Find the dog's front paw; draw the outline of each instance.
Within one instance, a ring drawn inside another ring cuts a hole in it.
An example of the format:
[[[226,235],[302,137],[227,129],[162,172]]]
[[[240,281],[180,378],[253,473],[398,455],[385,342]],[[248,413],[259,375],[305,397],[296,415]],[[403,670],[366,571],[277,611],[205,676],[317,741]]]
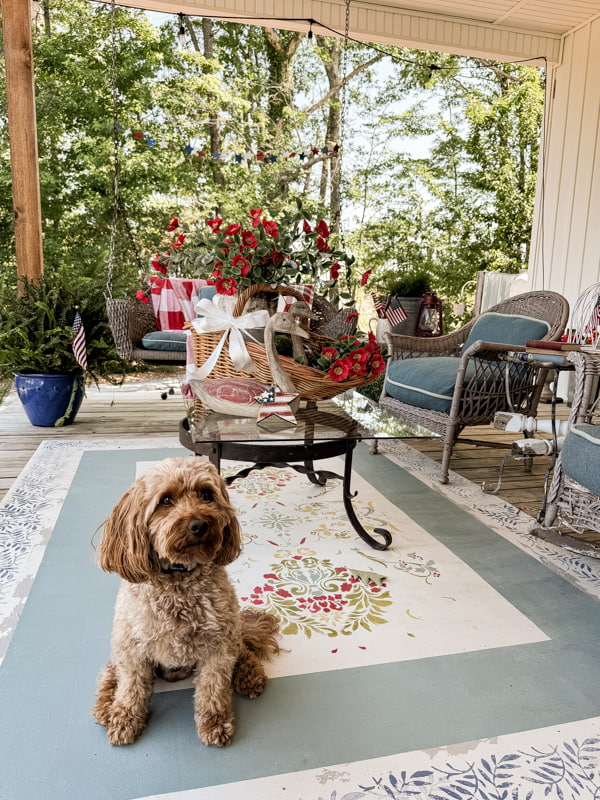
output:
[[[200,740],[206,745],[214,745],[218,747],[222,747],[230,744],[234,731],[234,724],[233,715],[229,715],[215,714],[208,718],[202,717],[197,723],[197,729]]]
[[[107,731],[108,739],[111,745],[124,745],[134,743],[137,739],[146,725],[147,715],[136,715],[127,709],[114,707],[107,725]]]

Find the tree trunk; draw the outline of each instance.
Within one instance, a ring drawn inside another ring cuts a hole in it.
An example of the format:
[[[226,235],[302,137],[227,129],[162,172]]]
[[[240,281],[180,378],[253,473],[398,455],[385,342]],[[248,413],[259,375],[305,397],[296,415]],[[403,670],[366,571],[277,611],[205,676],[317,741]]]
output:
[[[217,112],[210,112],[209,128],[210,153],[221,153],[222,149],[222,140]],[[202,26],[204,50],[203,55],[208,59],[214,58],[214,42],[212,20],[203,17],[202,22]],[[215,184],[219,186],[225,186],[225,179],[218,158],[211,157],[211,161],[212,177]],[[198,49],[198,43],[194,36],[192,38],[195,48]],[[216,106],[216,97],[214,97],[215,103]]]

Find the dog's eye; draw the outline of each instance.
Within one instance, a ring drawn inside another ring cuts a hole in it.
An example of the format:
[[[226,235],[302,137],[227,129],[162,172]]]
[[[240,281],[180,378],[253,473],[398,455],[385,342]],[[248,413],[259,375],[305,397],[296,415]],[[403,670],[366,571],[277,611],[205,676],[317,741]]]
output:
[[[213,495],[212,491],[209,489],[203,489],[199,491],[199,495],[200,499],[206,502],[212,502],[214,498]]]
[[[161,502],[161,505],[169,506],[173,504],[173,500],[172,496],[168,495],[166,495],[161,498],[160,504]]]

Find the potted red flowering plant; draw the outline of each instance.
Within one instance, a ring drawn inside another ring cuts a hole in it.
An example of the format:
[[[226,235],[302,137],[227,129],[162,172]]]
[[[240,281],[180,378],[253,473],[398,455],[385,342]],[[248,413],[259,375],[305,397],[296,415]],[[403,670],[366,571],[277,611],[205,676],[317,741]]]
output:
[[[167,231],[182,230],[164,252],[157,253],[151,261],[151,267],[163,274],[185,271],[213,279],[219,294],[232,295],[254,284],[284,285],[304,283],[317,283],[324,288],[336,282],[343,268],[348,268],[354,261],[354,257],[332,246],[329,227],[323,219],[313,223],[307,220],[299,202],[297,212],[283,214],[279,221],[272,220],[261,208],[250,209],[241,221],[227,221],[218,216],[209,217],[195,232],[180,224],[174,217]]]

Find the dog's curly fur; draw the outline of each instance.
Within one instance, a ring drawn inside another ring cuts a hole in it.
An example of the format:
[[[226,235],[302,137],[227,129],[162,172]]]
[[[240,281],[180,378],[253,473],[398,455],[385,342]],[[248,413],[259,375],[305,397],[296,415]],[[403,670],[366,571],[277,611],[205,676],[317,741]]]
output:
[[[241,611],[224,566],[239,556],[241,545],[240,528],[225,485],[214,466],[199,457],[168,458],[138,479],[120,499],[106,522],[98,554],[101,569],[119,574],[123,579],[117,597],[112,635],[112,659],[101,672],[93,715],[106,728],[111,745],[134,743],[146,725],[155,675],[172,681],[194,673],[194,709],[197,732],[204,744],[229,745],[234,731],[231,697],[233,689],[249,697],[258,697],[265,688],[266,676],[261,662],[277,652],[277,622],[271,615],[248,609]]]

